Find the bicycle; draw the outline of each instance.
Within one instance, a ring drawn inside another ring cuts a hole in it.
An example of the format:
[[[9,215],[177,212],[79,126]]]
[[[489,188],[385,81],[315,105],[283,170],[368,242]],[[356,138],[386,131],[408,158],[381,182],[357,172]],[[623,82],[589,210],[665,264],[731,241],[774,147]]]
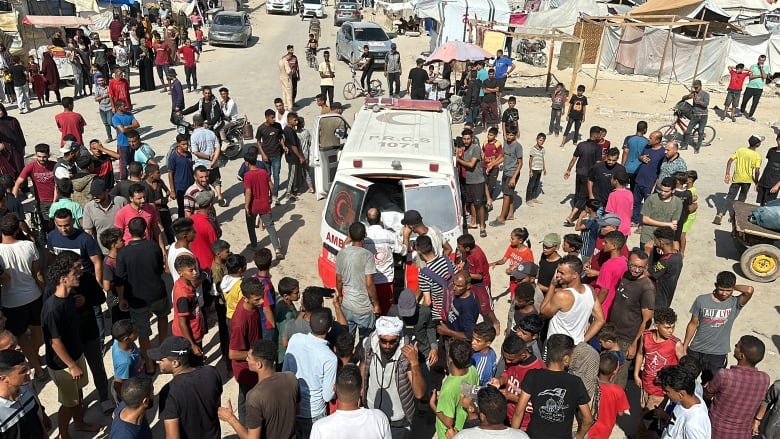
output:
[[[384,92],[382,88],[382,82],[376,79],[372,79],[369,84],[369,90],[364,90],[356,76],[357,71],[355,70],[354,65],[350,65],[350,69],[352,74],[352,81],[345,84],[343,91],[344,99],[350,100],[362,95],[366,95],[373,97],[381,96]]]
[[[316,52],[316,49],[311,49],[307,48],[306,53],[306,57],[307,63],[309,67],[314,69],[318,69],[318,64]]]
[[[682,118],[689,118],[691,113],[687,108],[687,102],[681,101],[672,109],[675,119],[672,123],[658,128],[666,142],[673,141],[681,142],[688,127],[688,125]],[[704,127],[701,146],[710,146],[716,135],[716,131],[712,126],[708,125]],[[697,144],[700,131],[700,127],[697,127],[691,134],[691,144]]]

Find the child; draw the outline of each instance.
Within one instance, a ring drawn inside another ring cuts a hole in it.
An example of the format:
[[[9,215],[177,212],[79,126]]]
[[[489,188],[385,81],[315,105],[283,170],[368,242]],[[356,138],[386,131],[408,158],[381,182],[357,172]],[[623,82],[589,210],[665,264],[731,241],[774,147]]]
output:
[[[625,356],[619,346],[617,336],[617,332],[614,324],[610,322],[606,322],[597,335],[601,348],[601,355],[614,355],[617,360],[617,366],[616,371],[623,366],[626,360]]]
[[[535,297],[536,289],[533,283],[527,282],[518,283],[513,290],[513,306],[510,307],[508,315],[507,328],[507,333],[511,331],[524,316],[531,314],[539,314],[535,306]]]
[[[30,80],[31,86],[41,108],[44,104],[44,95],[46,87],[46,79],[39,70],[35,70],[30,72]]]
[[[568,120],[562,141],[560,145],[562,149],[568,141],[568,136],[573,124],[574,126],[574,131],[572,141],[576,146],[579,140],[579,132],[586,115],[586,109],[588,104],[588,100],[586,96],[584,96],[585,86],[580,84],[577,88],[576,95],[571,97],[569,100],[568,113]],[[565,109],[562,115],[566,115]]]
[[[115,279],[116,260],[119,250],[125,246],[123,238],[123,231],[118,228],[112,227],[103,231],[99,236],[100,243],[104,248],[108,250],[103,262],[103,274],[102,287],[104,291],[108,292],[106,302],[109,308],[112,322],[117,322],[123,319],[129,319],[130,315],[128,311],[122,311],[119,306],[119,299],[115,290],[114,277]]]
[[[227,270],[226,261],[230,254],[230,243],[220,239],[211,244],[211,250],[214,256],[211,268],[212,280],[214,286],[217,292],[215,303],[215,309],[217,316],[218,326],[220,341],[220,349],[224,358],[229,358],[229,327],[226,315],[227,311],[224,292],[221,286],[222,281],[227,275]],[[232,374],[232,366],[230,361],[226,361],[225,363],[229,375]],[[147,169],[152,166],[148,164]]]
[[[575,225],[575,230],[579,231],[583,244],[581,252],[582,259],[587,260],[593,255],[595,248],[596,241],[600,232],[600,227],[597,220],[597,213],[602,206],[600,201],[595,199],[591,199],[586,202],[586,207],[580,214]]]
[[[544,369],[544,363],[537,357],[532,352],[530,343],[524,341],[514,333],[510,333],[505,339],[502,345],[502,356],[504,363],[504,370],[500,377],[494,378],[490,380],[489,384],[499,388],[505,388],[504,394],[507,399],[507,423],[511,420],[514,414],[521,390],[521,384],[529,370],[538,369]],[[525,429],[530,421],[530,411],[528,416],[524,416],[521,429]]]
[[[194,362],[198,365],[202,364],[203,353],[202,348],[202,341],[207,330],[198,299],[196,289],[193,284],[199,277],[203,278],[206,272],[198,272],[196,259],[190,254],[181,254],[175,259],[174,268],[179,275],[179,279],[174,283],[172,295],[173,299],[174,316],[176,321],[172,326],[173,335],[185,338],[190,344],[193,355],[200,358]]]
[[[193,26],[195,38],[195,46],[200,54],[201,52],[202,54],[202,49],[204,38],[203,32],[200,24],[195,26]]]
[[[581,257],[581,251],[583,244],[581,236],[576,234],[567,234],[563,236],[562,248],[566,255],[573,255],[571,256]]]
[[[683,201],[683,208],[678,223],[684,225],[687,221],[691,213],[696,211],[698,206],[694,201],[693,193],[685,187],[688,180],[687,171],[673,173],[676,183],[673,195],[679,198]],[[686,245],[686,235],[683,227],[678,227],[675,231],[675,247],[683,258]]]
[[[634,198],[632,192],[626,188],[629,182],[629,175],[625,170],[621,169],[615,171],[612,176],[611,181],[613,191],[609,194],[605,208],[605,212],[617,214],[621,221],[618,230],[628,237],[631,231],[631,219],[633,211]]]
[[[751,73],[750,71],[744,71],[744,63],[740,63],[735,66],[728,66],[730,81],[727,90],[727,95],[725,99],[723,113],[719,120],[723,121],[728,113],[730,105],[731,107],[731,118],[732,122],[736,122],[736,112],[745,79],[749,77]]]
[[[311,156],[311,134],[308,130],[304,128],[305,124],[304,117],[299,115],[296,133],[298,137],[300,145],[301,153],[305,160],[302,166],[303,177],[308,187],[307,193],[314,193],[314,185],[313,181],[314,175],[314,169],[312,164],[316,161],[318,162],[318,159]]]
[[[276,329],[276,322],[274,314],[276,293],[271,278],[270,270],[273,260],[271,251],[266,248],[260,248],[256,250],[253,260],[257,268],[257,272],[253,277],[260,281],[264,291],[264,297],[263,306],[261,314],[261,320],[263,324],[263,338],[267,340],[277,341],[278,337],[278,333]]]
[[[496,336],[496,331],[490,322],[482,321],[473,327],[471,346],[473,351],[472,364],[477,370],[480,386],[485,386],[491,378],[495,375],[497,363],[497,356],[491,345]]]
[[[541,350],[539,346],[539,338],[544,326],[544,322],[540,315],[536,314],[528,314],[522,317],[521,317],[513,329],[513,332],[525,342],[529,344],[531,350],[536,357],[541,359]]]
[[[546,166],[544,157],[545,153],[544,145],[547,136],[543,133],[539,133],[536,137],[536,142],[529,154],[529,159],[530,163],[529,170],[530,174],[525,196],[526,205],[539,204],[543,203],[537,199],[541,194],[541,179],[542,175],[546,175]]]
[[[467,269],[471,279],[471,290],[478,302],[480,307],[480,313],[484,319],[490,319],[498,334],[500,330],[500,324],[494,313],[492,299],[490,295],[491,283],[489,264],[483,250],[476,244],[473,236],[469,234],[465,234],[457,238],[457,250],[461,257],[458,269]]]
[[[227,271],[227,275],[223,277],[220,286],[225,298],[226,315],[228,323],[232,317],[236,307],[241,298],[240,285],[244,274],[247,268],[246,258],[240,254],[230,254],[225,260],[225,264]]]
[[[447,362],[450,375],[446,377],[442,383],[441,391],[433,391],[430,400],[430,406],[436,417],[435,425],[438,439],[446,439],[448,432],[453,433],[462,429],[466,419],[466,411],[460,406],[461,386],[462,382],[477,386],[479,377],[475,368],[471,365],[472,351],[471,347],[467,341],[455,339],[450,345]]]
[[[493,195],[495,192],[499,170],[499,166],[503,161],[503,151],[501,142],[497,141],[498,129],[492,126],[488,131],[487,139],[486,143],[482,146],[482,161],[485,174],[487,207],[488,211],[492,210]]]
[[[630,415],[630,408],[625,391],[622,387],[613,383],[618,370],[618,360],[612,355],[602,355],[600,359],[598,376],[599,380],[600,396],[598,408],[598,417],[596,421],[587,433],[588,439],[609,439],[612,431],[616,423],[617,416]]]
[[[684,349],[681,340],[673,335],[677,317],[676,313],[670,308],[655,309],[654,316],[655,328],[645,331],[639,341],[635,362],[634,380],[637,386],[641,388],[642,394],[640,404],[645,412],[653,410],[661,404],[664,399],[664,389],[655,383],[656,376],[661,368],[666,366],[677,365],[679,360],[684,354]],[[640,422],[640,428],[644,424]]]
[[[89,149],[95,172],[96,177],[103,180],[107,189],[112,189],[115,185],[115,181],[113,171],[113,161],[118,160],[120,158],[119,154],[104,147],[98,139],[91,139],[89,145]],[[153,200],[144,200],[147,202],[151,202]]]
[[[564,106],[568,98],[568,93],[563,83],[558,83],[551,95],[551,113],[549,126],[547,135],[552,135],[553,133],[556,137],[560,135],[561,129],[561,118]]]
[[[502,123],[501,130],[504,136],[509,132],[513,132],[517,133],[519,129],[518,127],[519,115],[519,111],[515,108],[516,104],[516,99],[513,95],[508,98],[508,108],[503,111],[502,118]]]
[[[318,41],[314,34],[309,34],[309,39],[306,46],[307,52],[310,53],[314,54],[316,56],[318,49]]]
[[[258,375],[249,369],[247,354],[251,351],[251,347],[258,341],[262,339],[262,325],[260,319],[262,313],[258,312],[263,305],[264,291],[259,281],[253,278],[247,278],[242,282],[240,287],[242,298],[238,303],[230,322],[230,336],[229,349],[232,355],[230,357],[236,381],[239,385],[239,401],[245,401],[247,392],[258,383]],[[246,414],[246,404],[239,404],[239,419],[245,420]]]
[[[607,131],[605,128],[601,127],[600,130],[598,145],[601,149],[602,154],[601,155],[601,161],[606,161],[607,153],[611,147],[611,142],[605,138]]]
[[[555,233],[548,233],[541,242],[542,246],[542,256],[538,262],[539,269],[537,279],[537,284],[542,293],[546,294],[555,275],[558,263],[561,258],[558,250],[561,243],[561,239],[559,235]]]
[[[734,200],[745,201],[752,183],[758,181],[762,156],[757,152],[757,148],[761,146],[763,138],[751,135],[748,140],[748,147],[740,147],[728,160],[726,166],[725,179],[725,183],[730,184],[728,193],[726,197],[726,202],[713,220],[713,224],[720,225],[721,221],[727,209],[733,217],[733,209],[732,205]],[[733,177],[731,174],[732,164],[734,164],[734,170]]]
[[[285,327],[288,322],[296,319],[298,312],[294,303],[299,299],[300,293],[299,283],[296,279],[289,277],[283,277],[278,284],[278,291],[281,298],[277,303],[274,311],[277,330],[279,334],[284,334]],[[278,364],[282,364],[286,348],[282,343],[282,338],[279,336],[278,345],[279,357]]]
[[[112,336],[114,340],[112,347],[112,360],[114,368],[114,379],[113,388],[117,402],[121,402],[121,397],[122,383],[126,380],[139,375],[141,372],[144,364],[138,348],[135,342],[138,337],[138,333],[136,328],[131,319],[117,320],[112,327]]]
[[[13,79],[12,75],[8,69],[4,68],[0,72],[2,72],[3,77],[5,86],[4,87],[4,91],[7,98],[7,103],[12,104],[16,103],[15,90],[13,84]]]
[[[695,187],[695,183],[698,178],[698,173],[694,170],[688,170],[686,173],[686,189],[692,194],[692,203],[689,209],[689,213],[687,219],[683,225],[680,246],[681,244],[681,253],[684,253],[686,242],[687,244],[687,233],[691,231],[694,222],[697,216],[698,204],[698,199],[697,190]]]
[[[491,263],[490,266],[491,269],[497,265],[502,265],[508,261],[510,262],[506,270],[506,274],[511,274],[522,262],[534,262],[533,252],[527,244],[530,244],[529,237],[529,233],[525,227],[520,227],[512,230],[510,234],[510,243],[505,252],[504,256],[500,259]],[[514,295],[514,288],[518,282],[510,276],[510,282],[509,289],[510,295]]]

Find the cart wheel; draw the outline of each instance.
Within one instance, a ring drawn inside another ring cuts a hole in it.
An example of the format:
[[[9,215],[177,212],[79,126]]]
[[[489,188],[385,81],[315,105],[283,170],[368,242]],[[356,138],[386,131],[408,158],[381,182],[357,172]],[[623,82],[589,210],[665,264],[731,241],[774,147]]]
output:
[[[765,283],[773,281],[780,276],[780,249],[774,245],[768,244],[760,244],[749,247],[743,254],[740,259],[740,267],[745,277],[753,281]]]

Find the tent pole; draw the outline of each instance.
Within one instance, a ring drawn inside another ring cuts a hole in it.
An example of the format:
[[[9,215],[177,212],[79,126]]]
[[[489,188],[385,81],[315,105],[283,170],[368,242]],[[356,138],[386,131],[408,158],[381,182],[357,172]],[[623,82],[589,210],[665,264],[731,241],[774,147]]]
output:
[[[696,64],[694,72],[694,80],[697,78],[698,74],[698,70],[703,53],[703,50],[704,44],[706,40],[706,36],[708,32],[709,23],[708,22],[705,26],[704,33],[704,38],[701,39],[699,55],[698,55]]]
[[[600,67],[600,59],[602,55],[605,33],[607,28],[605,24],[602,24],[601,29],[602,27],[602,32],[601,32],[599,44],[597,52],[596,63],[596,68],[594,76],[594,80],[592,88],[595,89],[597,84]]]
[[[569,90],[576,90],[576,84],[577,76],[581,67],[581,63],[584,46],[584,39],[580,37],[578,48],[577,57],[575,61],[574,69],[572,75],[572,79],[571,86]]]
[[[545,90],[548,92],[551,84],[551,69],[553,60],[555,40],[552,40],[550,46],[548,60],[546,86]]]
[[[664,47],[658,74],[658,82],[660,82],[662,75],[667,52],[667,50],[670,40],[672,32],[672,27],[670,24],[668,31],[667,36]]]

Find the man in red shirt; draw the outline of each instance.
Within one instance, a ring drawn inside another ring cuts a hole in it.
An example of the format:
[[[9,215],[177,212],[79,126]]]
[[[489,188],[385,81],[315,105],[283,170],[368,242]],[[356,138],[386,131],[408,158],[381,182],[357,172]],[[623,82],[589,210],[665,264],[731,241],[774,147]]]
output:
[[[155,55],[155,64],[158,77],[164,88],[161,92],[166,93],[170,84],[170,80],[167,75],[169,68],[169,56],[168,46],[166,43],[158,41],[157,43],[153,44],[152,48]]]
[[[25,165],[15,183],[12,192],[15,198],[19,199],[19,190],[28,177],[32,179],[35,198],[41,214],[41,223],[45,231],[51,230],[49,215],[50,207],[54,201],[55,197],[55,181],[53,169],[56,163],[49,159],[50,155],[50,147],[46,144],[37,144],[35,147],[35,160]]]
[[[200,53],[196,47],[191,45],[191,39],[186,38],[183,46],[178,49],[178,55],[184,66],[186,81],[188,88],[188,92],[190,92],[194,89],[197,90],[197,79],[196,64],[199,60]]]
[[[190,249],[198,261],[199,266],[205,271],[210,271],[214,258],[214,254],[211,250],[211,246],[218,238],[217,230],[209,218],[209,214],[212,207],[215,196],[214,192],[209,190],[199,192],[195,196],[195,200],[197,209],[190,217],[193,221],[193,227],[195,231],[195,238],[191,244]]]
[[[229,355],[232,365],[232,369],[239,388],[238,403],[238,418],[244,424],[246,417],[246,395],[258,382],[258,375],[250,371],[247,361],[247,356],[253,344],[263,338],[260,313],[260,308],[263,307],[264,299],[263,288],[258,280],[250,277],[243,280],[240,287],[243,298],[239,301],[232,318],[230,320],[230,330]]]
[[[146,189],[143,183],[137,183],[130,186],[129,192],[130,192],[129,204],[120,209],[115,216],[114,226],[123,231],[123,239],[126,245],[131,240],[131,236],[128,226],[131,219],[138,217],[143,218],[148,226],[145,233],[145,238],[153,241],[157,241],[165,255],[165,246],[160,231],[159,217],[156,208],[151,204],[147,204],[145,200],[146,194]]]
[[[244,176],[245,198],[245,211],[247,231],[250,239],[250,247],[255,248],[257,245],[257,238],[254,225],[259,214],[264,227],[267,231],[272,245],[275,251],[277,259],[282,259],[283,255],[280,243],[273,221],[270,204],[272,187],[270,176],[266,170],[257,166],[257,152],[248,152],[244,157],[245,164],[248,170]]]
[[[87,124],[82,115],[73,111],[74,107],[74,99],[71,97],[64,97],[62,100],[63,112],[55,116],[55,121],[59,130],[61,131],[61,137],[60,146],[62,146],[64,142],[64,138],[67,134],[71,134],[75,136],[77,142],[82,145],[84,144],[82,137],[84,130],[84,128]]]
[[[123,101],[125,105],[125,109],[128,113],[132,108],[132,104],[130,98],[130,88],[128,80],[124,76],[124,71],[120,68],[116,68],[114,71],[113,79],[110,80],[108,87],[108,91],[112,106],[113,112],[116,113],[119,101]]]
[[[476,245],[473,235],[465,234],[457,239],[457,249],[465,260],[461,260],[457,270],[467,269],[471,278],[471,288],[473,293],[480,305],[480,312],[484,320],[490,319],[496,329],[496,333],[500,333],[500,324],[494,312],[490,290],[491,284],[489,263],[484,252],[480,247]]]

